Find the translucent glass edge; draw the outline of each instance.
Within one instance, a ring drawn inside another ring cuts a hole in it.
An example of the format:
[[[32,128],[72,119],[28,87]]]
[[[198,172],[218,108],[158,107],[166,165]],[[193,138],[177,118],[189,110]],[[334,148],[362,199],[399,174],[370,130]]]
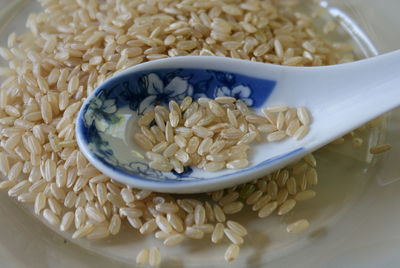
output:
[[[4,30],[7,26],[10,20],[12,20],[14,16],[18,14],[20,10],[26,6],[29,2],[32,2],[29,0],[13,0],[3,8],[0,9],[0,33],[4,31]]]

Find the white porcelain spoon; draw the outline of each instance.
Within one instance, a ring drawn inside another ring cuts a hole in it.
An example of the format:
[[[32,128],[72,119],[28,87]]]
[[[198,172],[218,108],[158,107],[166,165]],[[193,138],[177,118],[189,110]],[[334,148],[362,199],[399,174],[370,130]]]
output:
[[[221,57],[202,57],[190,56],[169,58],[140,64],[119,73],[101,85],[85,102],[78,117],[76,130],[78,143],[83,153],[94,166],[107,175],[116,180],[135,187],[162,192],[189,193],[211,191],[247,182],[267,174],[299,159],[380,115],[400,105],[400,50],[379,56],[350,63],[320,67],[289,67]],[[141,157],[144,152],[130,141],[137,115],[142,113],[150,104],[167,102],[172,99],[179,101],[186,95],[213,97],[223,95],[233,95],[253,105],[255,110],[271,105],[306,106],[312,114],[312,123],[309,133],[301,140],[288,139],[275,143],[256,143],[249,158],[250,167],[239,170],[226,170],[218,172],[207,172],[197,169],[189,169],[183,174],[157,172],[149,168],[146,160]]]

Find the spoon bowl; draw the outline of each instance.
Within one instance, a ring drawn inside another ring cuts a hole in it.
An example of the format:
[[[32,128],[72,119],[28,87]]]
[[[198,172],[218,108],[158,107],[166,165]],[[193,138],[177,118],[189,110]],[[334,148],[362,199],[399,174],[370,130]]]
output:
[[[76,134],[79,147],[88,160],[99,170],[113,179],[134,187],[162,192],[177,193],[192,193],[213,191],[256,179],[297,160],[357,127],[400,104],[400,52],[396,51],[385,55],[352,63],[321,67],[290,67],[219,57],[200,57],[194,56],[176,57],[143,63],[120,72],[102,84],[87,98],[78,115],[76,126]],[[209,172],[188,166],[183,173],[162,172],[148,168],[148,161],[144,156],[145,152],[133,142],[137,119],[148,109],[152,109],[156,105],[167,105],[172,99],[179,103],[187,96],[214,98],[220,96],[230,96],[243,101],[258,113],[262,107],[275,105],[306,106],[312,114],[312,123],[309,133],[302,140],[286,139],[280,142],[255,144],[249,156],[250,165],[245,169]]]

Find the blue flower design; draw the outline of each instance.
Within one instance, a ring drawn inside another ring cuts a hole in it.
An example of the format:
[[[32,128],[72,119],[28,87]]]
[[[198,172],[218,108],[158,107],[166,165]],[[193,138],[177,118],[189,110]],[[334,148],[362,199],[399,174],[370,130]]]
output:
[[[250,98],[251,92],[251,88],[245,85],[241,84],[230,88],[226,86],[218,87],[215,92],[215,97],[219,97],[226,96],[233,97],[242,101],[248,105],[248,106],[252,106],[253,104],[253,99]]]
[[[150,106],[155,105],[163,104],[167,104],[170,100],[174,100],[179,103],[181,101],[187,96],[193,96],[193,87],[188,82],[188,78],[185,78],[177,76],[173,77],[166,85],[160,77],[155,73],[151,73],[141,77],[141,83],[143,87],[147,88],[148,96],[140,103],[139,108],[140,113]]]
[[[88,147],[93,151],[96,159],[109,168],[119,173],[136,176],[142,180],[148,179],[171,182],[201,180],[205,178],[199,177],[197,171],[187,166],[182,174],[174,172],[161,172],[150,168],[146,160],[142,157],[137,156],[121,157],[126,154],[117,151],[121,149],[121,144],[115,146],[115,139],[125,139],[125,129],[132,115],[139,116],[147,109],[155,105],[165,105],[172,100],[180,102],[188,95],[195,98],[204,97],[212,98],[222,96],[230,96],[241,100],[250,106],[260,107],[269,96],[276,85],[276,81],[250,77],[239,74],[208,69],[171,69],[166,68],[149,71],[143,71],[125,74],[117,80],[111,80],[99,88],[93,96],[89,97],[90,101],[85,108],[84,112],[78,122],[78,126]]]
[[[114,123],[118,122],[119,118],[115,114],[117,110],[117,107],[114,99],[110,99],[104,100],[99,97],[94,97],[90,103],[84,116],[85,124],[89,127],[93,125],[93,122],[98,131],[103,132],[106,130],[110,123]]]
[[[92,151],[96,152],[97,155],[102,157],[102,159],[110,165],[116,167],[120,165],[120,164],[119,160],[115,157],[114,153],[107,142],[99,142],[97,143],[89,143],[89,147],[90,147]]]
[[[143,176],[148,176],[154,178],[161,178],[163,177],[163,173],[160,171],[158,171],[149,167],[147,163],[139,162],[131,162],[127,165],[126,166],[127,170],[134,170],[139,174]]]

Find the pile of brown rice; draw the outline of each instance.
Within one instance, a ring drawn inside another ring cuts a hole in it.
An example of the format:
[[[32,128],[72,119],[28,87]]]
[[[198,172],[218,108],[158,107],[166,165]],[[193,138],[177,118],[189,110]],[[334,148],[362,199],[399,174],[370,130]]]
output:
[[[0,67],[0,73],[5,79],[0,88],[0,170],[6,179],[0,182],[0,189],[8,190],[8,194],[22,202],[34,203],[35,213],[42,215],[49,224],[71,233],[73,238],[99,239],[118,234],[122,221],[126,221],[141,233],[154,235],[168,247],[190,239],[209,239],[214,243],[227,243],[225,258],[228,262],[236,259],[247,232],[244,226],[228,218],[244,209],[253,210],[261,218],[274,214],[284,215],[293,209],[297,202],[312,198],[316,193],[308,187],[317,184],[316,162],[311,154],[299,162],[250,183],[207,194],[200,198],[183,198],[131,188],[113,181],[89,164],[77,147],[74,130],[76,115],[84,99],[100,83],[122,69],[149,60],[185,55],[224,56],[285,65],[311,66],[333,64],[353,59],[350,46],[338,43],[330,44],[313,30],[311,18],[294,10],[297,1],[289,0],[203,0],[124,1],[120,0],[39,0],[45,11],[28,17],[27,24],[29,31],[22,34],[10,34],[6,47],[0,47],[0,54],[8,63],[8,67]],[[160,264],[160,252],[158,248],[140,251],[138,263]],[[295,232],[305,229],[309,224],[305,219],[288,226],[288,231]],[[328,33],[333,26],[326,25]]]
[[[259,141],[278,142],[289,136],[297,140],[301,139],[308,133],[311,122],[311,116],[307,108],[303,106],[293,108],[283,105],[266,107],[262,108],[263,115],[259,115],[247,107],[245,103],[232,97],[218,97],[213,100],[205,97],[194,100],[187,95],[180,105],[174,101],[168,102],[169,109],[163,106],[157,105],[153,109],[149,109],[139,118],[136,127],[137,131],[134,135],[134,142],[146,151],[146,156],[149,161],[149,167],[160,171],[169,172],[173,170],[178,173],[183,173],[185,166],[195,166],[206,171],[218,171],[224,169],[240,169],[249,166],[248,154],[251,150],[250,144]]]

